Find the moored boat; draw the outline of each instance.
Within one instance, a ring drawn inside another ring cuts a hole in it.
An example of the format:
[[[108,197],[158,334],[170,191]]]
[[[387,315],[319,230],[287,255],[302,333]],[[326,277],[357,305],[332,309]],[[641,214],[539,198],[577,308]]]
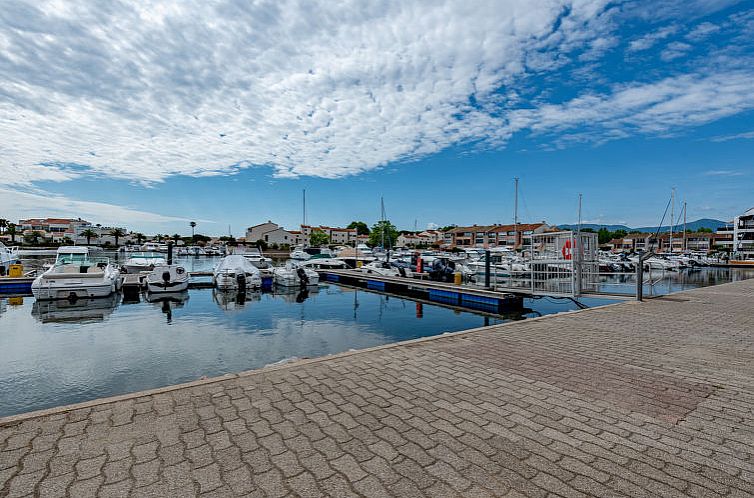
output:
[[[111,265],[108,258],[90,258],[88,247],[82,246],[62,246],[57,251],[57,257],[55,263],[32,282],[32,292],[35,298],[41,300],[89,298],[108,296],[120,288],[121,279],[119,270],[115,266]]]
[[[189,275],[184,267],[174,264],[168,265],[168,264],[157,266],[146,276],[147,291],[151,293],[172,293],[181,292],[188,289]]]
[[[158,253],[146,252],[132,254],[123,264],[123,268],[126,273],[138,273],[144,271],[152,271],[157,266],[161,266],[167,263],[166,259]]]
[[[293,287],[297,286],[302,287],[319,285],[319,276],[317,272],[309,268],[304,267],[289,261],[285,266],[274,268],[273,272],[274,284],[285,287]]]
[[[260,270],[247,258],[239,254],[225,256],[218,264],[213,271],[213,281],[216,288],[220,290],[236,290],[257,289],[262,287],[262,280]]]

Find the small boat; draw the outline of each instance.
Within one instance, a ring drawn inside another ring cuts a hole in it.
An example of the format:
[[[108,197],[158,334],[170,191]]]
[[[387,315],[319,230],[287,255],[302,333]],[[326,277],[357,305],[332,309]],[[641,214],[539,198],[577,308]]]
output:
[[[257,289],[262,287],[262,281],[260,271],[251,261],[242,255],[238,254],[234,255],[225,256],[216,266],[213,273],[213,282],[216,287],[221,290],[236,290]]]
[[[270,260],[262,255],[262,251],[258,248],[249,248],[244,252],[240,254],[257,268],[262,269],[271,268]]]
[[[319,276],[317,272],[313,270],[289,261],[285,266],[273,268],[273,276],[275,284],[284,287],[296,287],[316,286],[319,282]]]
[[[188,273],[184,267],[174,264],[166,265],[155,266],[153,270],[146,276],[147,289],[149,293],[178,293],[188,289],[189,277]]]
[[[0,277],[9,275],[10,269],[10,265],[14,264],[18,262],[18,247],[10,247],[5,246],[1,241],[0,243]]]
[[[138,273],[144,271],[152,271],[157,266],[162,266],[167,263],[166,259],[158,253],[147,252],[133,253],[123,265],[124,273]]]
[[[413,275],[407,265],[395,264],[382,261],[373,261],[359,268],[362,273],[373,274],[390,277],[407,277],[411,278]]]
[[[299,266],[315,270],[332,269],[351,269],[346,262],[342,260],[333,258],[311,258],[311,259],[297,263]]]
[[[32,282],[32,292],[35,298],[41,300],[91,298],[108,296],[120,288],[122,281],[119,270],[115,266],[111,265],[108,258],[90,258],[88,246],[61,246],[57,251],[57,255],[55,263]]]

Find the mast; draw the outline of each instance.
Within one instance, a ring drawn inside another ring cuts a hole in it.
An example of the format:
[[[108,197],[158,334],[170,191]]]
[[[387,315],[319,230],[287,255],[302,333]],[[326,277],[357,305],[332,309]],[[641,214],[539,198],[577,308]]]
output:
[[[579,193],[578,214],[578,218],[577,233],[580,233],[581,229],[582,221],[582,202],[583,194]]]
[[[305,225],[307,224],[307,220],[306,203],[306,189],[303,189],[303,220],[302,224]]]
[[[519,235],[518,224],[519,226],[518,215],[518,194],[519,178],[515,176],[514,181],[514,190],[515,193],[514,198],[514,249],[518,248]]]
[[[687,238],[686,240],[687,233],[686,235],[687,227],[687,204],[685,200],[684,199],[683,208],[684,217],[683,226],[683,251],[686,252],[687,248]]]
[[[673,253],[673,226],[675,222],[674,216],[675,198],[675,188],[673,188],[671,195],[671,208],[670,227],[669,238],[670,252]]]
[[[385,224],[384,222],[385,220],[384,199],[381,195],[381,245],[384,250],[385,246]]]

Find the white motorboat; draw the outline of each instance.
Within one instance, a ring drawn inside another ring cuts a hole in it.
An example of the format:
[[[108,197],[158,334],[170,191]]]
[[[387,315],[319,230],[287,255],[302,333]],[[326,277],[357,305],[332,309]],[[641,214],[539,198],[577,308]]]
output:
[[[56,261],[52,266],[34,280],[32,284],[32,292],[35,298],[39,300],[89,298],[108,296],[120,288],[122,281],[119,270],[114,266],[110,264],[108,258],[90,258],[88,246],[61,246],[57,251]]]
[[[284,267],[277,267],[273,269],[273,276],[275,284],[284,287],[292,287],[297,286],[301,287],[318,285],[319,281],[319,276],[317,272],[313,270],[289,261]]]
[[[138,273],[144,271],[152,271],[157,266],[162,266],[167,263],[166,259],[158,253],[144,252],[132,254],[129,258],[122,266],[126,273]]]
[[[159,243],[151,242],[147,242],[140,247],[141,251],[148,252],[167,252],[167,245]]]
[[[183,266],[174,264],[168,265],[164,265],[156,266],[146,277],[147,289],[149,293],[179,293],[188,289],[189,279],[189,275]]]
[[[263,269],[270,268],[271,264],[269,259],[263,256],[262,251],[258,248],[247,248],[241,255],[254,265],[256,268]]]
[[[309,259],[312,256],[306,252],[303,245],[299,245],[294,247],[294,248],[289,255],[290,259],[300,261],[304,261]]]
[[[373,274],[390,277],[406,277],[411,278],[413,275],[411,271],[406,266],[396,265],[383,261],[373,261],[365,265],[361,266],[360,271],[369,274]]]
[[[0,243],[0,276],[4,276],[9,274],[10,265],[18,262],[18,247],[10,247],[5,246],[1,241]]]
[[[304,261],[298,263],[299,266],[315,270],[330,269],[351,269],[345,261],[333,258],[311,258],[311,259]]]
[[[261,288],[262,282],[260,271],[249,259],[239,254],[225,256],[218,264],[213,271],[213,284],[220,290],[237,290],[256,289]]]

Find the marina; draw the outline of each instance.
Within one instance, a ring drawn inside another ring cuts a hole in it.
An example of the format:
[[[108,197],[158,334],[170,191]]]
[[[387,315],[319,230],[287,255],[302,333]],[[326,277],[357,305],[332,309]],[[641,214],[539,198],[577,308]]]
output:
[[[10,443],[0,453],[8,468],[3,489],[12,494],[32,483],[43,493],[64,481],[76,494],[94,482],[104,490],[130,490],[163,496],[187,496],[197,491],[238,494],[259,490],[273,494],[282,487],[331,495],[346,485],[366,494],[407,495],[410,489],[425,489],[427,495],[486,493],[626,495],[751,494],[754,488],[746,474],[753,447],[743,442],[753,422],[751,339],[749,329],[754,279],[682,292],[672,298],[628,303],[508,323],[370,348],[381,341],[365,330],[358,335],[363,350],[283,364],[0,419],[0,435]],[[40,335],[19,326],[15,358],[23,345],[62,347],[83,334],[87,343],[100,345],[94,370],[70,348],[71,363],[62,372],[52,367],[44,380],[31,378],[12,389],[10,401],[32,407],[35,392],[22,387],[79,379],[78,385],[97,384],[103,397],[108,391],[97,374],[109,374],[122,393],[134,389],[133,378],[168,381],[172,371],[149,361],[176,334],[197,336],[214,355],[231,355],[238,346],[239,326],[202,329],[159,327],[150,319],[121,339],[111,331],[51,330]],[[318,320],[293,320],[281,334],[308,338],[306,351],[345,337],[328,308]],[[36,461],[54,468],[62,464],[62,454],[35,450],[45,441],[63,449],[72,437],[82,449],[66,453],[69,468],[81,468],[92,460],[99,462],[88,474],[21,473]],[[201,291],[173,310],[173,324],[194,303],[210,306],[209,291]],[[260,348],[275,352],[281,343],[267,333],[253,335],[259,343],[243,352],[253,357]],[[135,351],[140,361],[123,362],[112,353],[123,348]],[[120,462],[126,465],[122,480],[108,485],[106,478]],[[202,360],[191,356],[187,377],[199,375]],[[727,317],[711,329],[698,326],[712,315]],[[29,321],[28,308],[11,311],[12,320]],[[218,333],[233,345],[218,351]],[[138,455],[137,460],[116,458],[117,451]],[[455,314],[437,316],[446,325]],[[372,321],[386,316],[373,308]],[[263,297],[253,305],[264,306],[270,302]],[[175,349],[172,358],[188,359]],[[389,342],[413,337],[391,336]],[[673,462],[651,466],[643,462]]]

